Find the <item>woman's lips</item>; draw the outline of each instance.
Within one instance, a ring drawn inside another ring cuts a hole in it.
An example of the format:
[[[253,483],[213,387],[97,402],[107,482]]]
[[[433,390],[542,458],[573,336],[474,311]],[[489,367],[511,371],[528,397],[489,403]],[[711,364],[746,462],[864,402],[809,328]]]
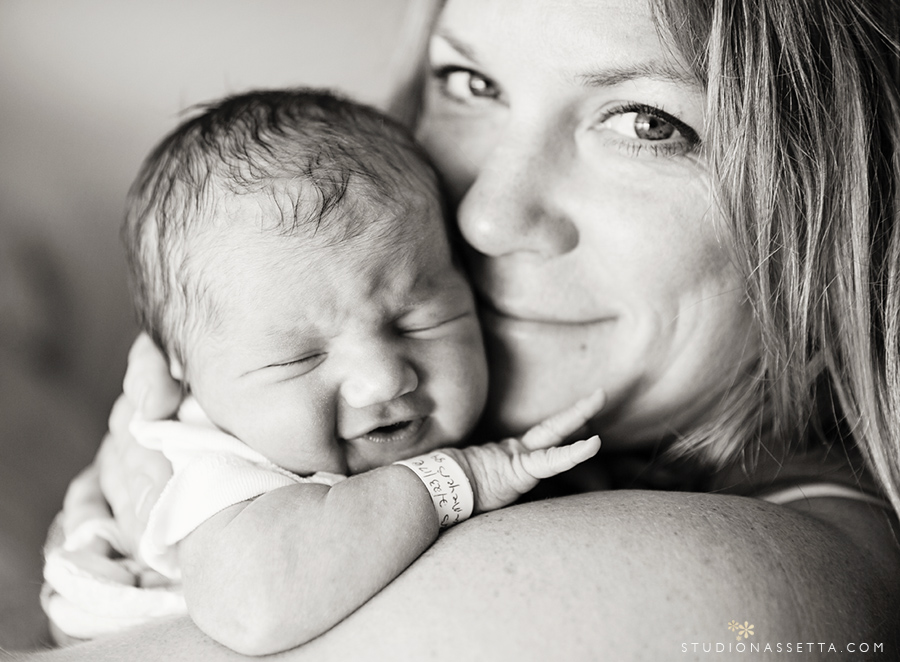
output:
[[[606,323],[616,319],[611,315],[606,315],[581,319],[570,319],[527,312],[519,312],[501,303],[494,302],[482,296],[478,296],[478,303],[480,311],[484,317],[489,317],[501,322],[510,322],[528,325],[540,325],[566,327],[583,327]]]

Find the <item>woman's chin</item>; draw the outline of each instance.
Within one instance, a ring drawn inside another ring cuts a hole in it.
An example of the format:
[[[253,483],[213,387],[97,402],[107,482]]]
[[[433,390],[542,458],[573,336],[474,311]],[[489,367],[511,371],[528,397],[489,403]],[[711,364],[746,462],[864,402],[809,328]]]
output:
[[[670,435],[681,407],[672,407],[668,397],[658,402],[659,394],[641,369],[640,357],[646,355],[649,335],[633,328],[627,335],[614,321],[603,323],[554,325],[545,323],[525,322],[494,314],[485,316],[485,333],[491,365],[489,397],[483,427],[492,436],[519,435],[553,415],[563,411],[602,387],[606,393],[606,401],[601,411],[589,421],[583,434],[600,434],[605,450],[643,446]]]
[[[509,320],[493,320],[492,324],[486,326],[486,338],[491,365],[490,378],[490,393],[485,416],[486,428],[493,434],[518,435],[549,417],[566,409],[580,399],[589,395],[604,384],[601,375],[605,372],[598,368],[602,358],[591,355],[590,344],[583,338],[571,337],[571,333],[554,333],[552,329],[547,329],[547,333],[536,333],[533,327],[524,332],[521,325]]]
[[[558,389],[512,389],[505,393],[498,389],[490,398],[482,425],[483,432],[489,438],[499,438],[507,436],[520,436],[532,427],[569,407],[579,399],[590,394],[590,386],[583,382],[583,390],[574,390],[567,384],[560,384]],[[642,415],[636,411],[635,404],[626,398],[611,401],[579,431],[572,435],[573,438],[584,438],[597,433],[601,438],[603,451],[635,450],[657,445],[662,440],[672,437],[677,424],[673,416],[658,416]]]
[[[490,365],[490,393],[483,427],[492,434],[520,434],[549,417],[563,411],[601,387],[606,391],[604,408],[590,422],[590,432],[601,435],[605,449],[642,446],[672,437],[680,430],[692,429],[711,416],[711,410],[734,380],[740,379],[741,363],[723,380],[719,370],[711,374],[707,367],[719,356],[704,347],[695,348],[696,343],[685,345],[690,351],[682,355],[672,351],[677,346],[667,326],[650,314],[640,318],[626,316],[584,323],[553,323],[518,319],[486,309],[482,316]]]

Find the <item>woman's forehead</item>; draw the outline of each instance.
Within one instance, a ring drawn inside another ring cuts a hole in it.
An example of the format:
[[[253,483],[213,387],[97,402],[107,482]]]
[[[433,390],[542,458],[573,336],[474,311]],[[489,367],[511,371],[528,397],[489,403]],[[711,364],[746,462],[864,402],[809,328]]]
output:
[[[649,76],[679,83],[695,83],[688,69],[671,47],[663,43],[648,0],[447,0],[435,29],[435,35],[475,63],[488,66],[504,55],[522,66],[551,65],[582,81],[598,78]]]

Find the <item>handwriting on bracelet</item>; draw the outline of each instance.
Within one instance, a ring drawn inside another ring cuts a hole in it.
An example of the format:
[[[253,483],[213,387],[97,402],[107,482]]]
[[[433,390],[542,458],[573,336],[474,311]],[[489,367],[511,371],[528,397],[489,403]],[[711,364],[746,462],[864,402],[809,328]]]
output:
[[[436,453],[407,461],[407,465],[414,469],[428,488],[430,492],[438,514],[441,529],[447,528],[462,521],[468,517],[464,507],[462,490],[467,489],[451,475],[451,471],[445,462],[451,458],[441,453]]]

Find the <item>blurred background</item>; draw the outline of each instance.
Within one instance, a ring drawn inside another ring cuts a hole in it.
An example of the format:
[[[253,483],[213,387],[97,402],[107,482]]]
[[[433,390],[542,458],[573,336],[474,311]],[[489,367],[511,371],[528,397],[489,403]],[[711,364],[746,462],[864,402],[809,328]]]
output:
[[[135,333],[118,230],[126,191],[148,149],[178,122],[181,112],[196,103],[253,88],[301,85],[328,86],[373,104],[383,104],[390,90],[397,43],[402,38],[408,0],[0,0],[0,648],[27,648],[42,635],[37,598],[40,582],[40,549],[47,526],[60,505],[67,481],[89,462],[105,429],[108,410],[119,392],[127,351]]]

